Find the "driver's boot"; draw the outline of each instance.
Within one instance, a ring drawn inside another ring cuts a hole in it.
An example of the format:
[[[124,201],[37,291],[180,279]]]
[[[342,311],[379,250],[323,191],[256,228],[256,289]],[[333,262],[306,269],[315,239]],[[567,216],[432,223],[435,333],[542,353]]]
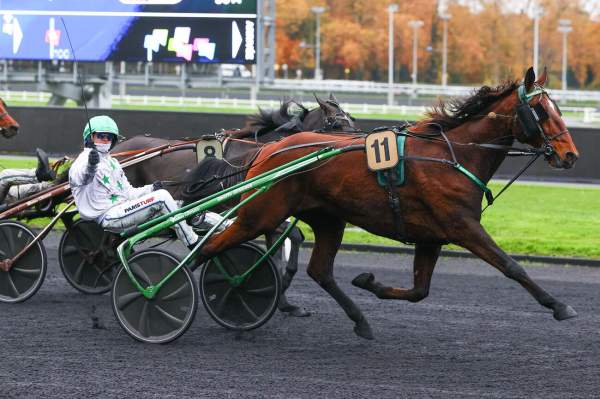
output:
[[[35,173],[36,177],[39,182],[50,181],[55,180],[56,176],[55,172],[50,168],[47,154],[42,149],[36,148],[36,155],[38,160],[38,164]]]

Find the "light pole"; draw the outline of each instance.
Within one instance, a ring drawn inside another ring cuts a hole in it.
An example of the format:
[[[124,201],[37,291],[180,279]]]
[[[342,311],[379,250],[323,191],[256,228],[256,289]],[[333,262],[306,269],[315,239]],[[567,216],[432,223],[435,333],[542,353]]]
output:
[[[572,31],[571,21],[567,19],[560,19],[559,22],[558,31],[562,33],[563,35],[562,63],[562,90],[565,91],[567,90],[567,38],[568,34]]]
[[[398,4],[390,4],[388,7],[388,105],[392,106],[394,101],[393,88],[394,66],[394,13],[398,11]]]
[[[447,52],[448,26],[448,22],[451,17],[451,14],[441,14],[440,18],[443,22],[443,39],[442,62],[442,85],[445,86],[447,85]]]
[[[316,53],[315,58],[316,58],[315,63],[315,80],[320,80],[322,77],[320,66],[320,15],[325,11],[325,7],[317,6],[311,8],[311,11],[316,14],[316,40],[315,49]]]
[[[418,29],[424,25],[424,22],[420,20],[409,20],[409,25],[413,30],[413,41],[412,74],[412,81],[413,85],[416,85],[417,81],[418,70],[417,63],[417,53],[418,33]]]
[[[543,9],[538,3],[534,3],[533,8],[534,30],[533,53],[533,64],[534,72],[537,76],[538,65],[539,51],[539,21],[543,13]]]

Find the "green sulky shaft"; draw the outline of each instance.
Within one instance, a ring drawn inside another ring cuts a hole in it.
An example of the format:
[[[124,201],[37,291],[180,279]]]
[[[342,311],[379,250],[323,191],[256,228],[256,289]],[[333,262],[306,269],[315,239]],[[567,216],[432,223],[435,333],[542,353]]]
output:
[[[219,225],[213,226],[207,234],[188,256],[155,285],[144,288],[133,274],[127,261],[133,247],[137,242],[147,239],[168,228],[213,207],[252,190],[257,190],[223,215],[226,219],[241,207],[259,195],[265,192],[274,184],[280,180],[312,164],[345,152],[344,148],[335,149],[328,147],[309,154],[240,183],[181,208],[173,212],[148,221],[137,228],[139,232],[120,244],[117,249],[118,256],[134,286],[147,298],[151,298],[155,296],[162,285],[167,281],[182,267],[189,262],[204,244],[215,232]]]

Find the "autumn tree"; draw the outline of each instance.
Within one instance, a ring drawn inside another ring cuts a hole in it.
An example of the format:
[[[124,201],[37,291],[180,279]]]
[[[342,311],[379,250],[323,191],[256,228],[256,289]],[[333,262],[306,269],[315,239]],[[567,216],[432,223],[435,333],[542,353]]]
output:
[[[540,22],[539,69],[545,65],[549,67],[552,87],[561,87],[562,35],[557,29],[559,19],[571,19],[574,30],[569,35],[569,87],[600,87],[600,53],[597,49],[600,42],[599,23],[589,19],[590,15],[580,7],[580,3],[572,0],[528,0],[519,2],[503,0],[474,0],[470,1],[448,0],[447,12],[451,15],[448,33],[448,66],[449,82],[457,84],[495,84],[506,79],[518,79],[533,62],[533,21],[530,8],[536,1],[544,8]],[[315,62],[313,45],[315,41],[315,16],[310,9],[314,6],[323,6],[327,10],[321,17],[321,65],[326,78],[349,78],[385,81],[387,77],[388,59],[388,0],[299,0],[292,2],[277,0],[277,63],[303,69],[310,74]],[[442,22],[438,16],[439,0],[421,0],[417,2],[398,2],[399,9],[394,18],[396,81],[409,81],[412,67],[412,45],[413,31],[408,24],[410,20],[423,20],[424,26],[419,30],[418,54],[419,82],[439,83],[441,78]],[[308,45],[301,48],[302,41]]]

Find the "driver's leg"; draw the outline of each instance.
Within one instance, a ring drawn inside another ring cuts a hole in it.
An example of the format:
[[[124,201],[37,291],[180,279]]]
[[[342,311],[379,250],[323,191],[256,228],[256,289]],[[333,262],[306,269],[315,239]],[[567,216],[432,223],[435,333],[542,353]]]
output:
[[[28,184],[14,185],[9,188],[5,201],[8,204],[15,202],[21,199],[26,198],[42,191],[53,186],[53,182],[41,182],[43,183]]]
[[[4,202],[9,191],[10,187],[18,185],[27,184],[34,184],[39,182],[36,176],[36,169],[6,169],[1,171],[0,172],[0,204]]]
[[[133,200],[127,201],[111,208],[105,213],[101,222],[102,227],[111,230],[116,230],[121,231],[126,229],[143,223],[158,216],[172,212],[178,209],[177,205],[167,190],[158,190]],[[198,237],[187,223],[182,222],[173,226],[179,239],[188,247],[196,243]]]

